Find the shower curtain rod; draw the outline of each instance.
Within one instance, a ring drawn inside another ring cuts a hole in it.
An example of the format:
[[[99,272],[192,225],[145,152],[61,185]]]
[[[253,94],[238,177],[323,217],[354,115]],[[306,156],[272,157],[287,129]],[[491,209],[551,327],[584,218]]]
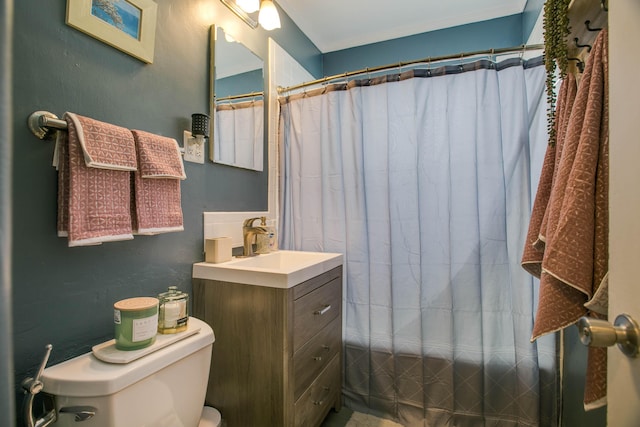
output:
[[[277,87],[278,94],[280,94],[305,87],[315,85],[342,78],[382,71],[389,69],[405,67],[406,66],[424,63],[438,62],[447,60],[458,59],[481,55],[494,55],[519,52],[524,52],[530,50],[539,50],[544,48],[544,44],[535,44],[531,45],[522,45],[514,47],[490,49],[431,57],[417,60],[402,62],[367,68],[355,71],[346,72],[299,84],[286,87]]]
[[[243,94],[236,95],[232,95],[224,97],[216,98],[216,101],[223,101],[241,99],[245,98],[260,97],[264,96],[264,92],[260,91],[261,92],[254,92]]]

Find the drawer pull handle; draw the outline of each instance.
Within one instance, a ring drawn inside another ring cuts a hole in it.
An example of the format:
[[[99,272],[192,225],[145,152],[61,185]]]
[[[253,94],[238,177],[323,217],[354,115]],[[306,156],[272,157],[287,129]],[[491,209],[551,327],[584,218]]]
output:
[[[322,348],[326,351],[330,351],[330,346],[326,345],[322,345]]]
[[[322,357],[321,356],[317,356],[312,358],[314,359],[312,360],[317,361],[322,361]]]
[[[331,305],[326,305],[325,307],[320,310],[315,311],[313,314],[316,315],[323,315],[326,313],[331,309]]]
[[[330,393],[331,387],[323,387],[323,390],[327,392],[323,398],[322,400],[314,400],[313,403],[314,405],[318,406],[323,404],[325,400],[329,395]]]

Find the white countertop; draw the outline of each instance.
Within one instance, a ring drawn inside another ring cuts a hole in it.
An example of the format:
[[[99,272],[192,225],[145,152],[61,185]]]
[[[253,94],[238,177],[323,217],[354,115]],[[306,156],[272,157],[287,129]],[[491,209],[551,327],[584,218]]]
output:
[[[245,258],[235,257],[229,261],[217,264],[202,262],[193,264],[192,278],[215,280],[278,288],[289,288],[343,264],[343,255],[338,253],[330,253],[280,250],[272,253],[253,256]]]

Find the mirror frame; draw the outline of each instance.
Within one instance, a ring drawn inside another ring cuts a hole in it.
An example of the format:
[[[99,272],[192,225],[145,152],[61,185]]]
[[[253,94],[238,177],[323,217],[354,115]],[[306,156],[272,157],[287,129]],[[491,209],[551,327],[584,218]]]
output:
[[[216,103],[215,98],[215,84],[216,72],[215,59],[216,55],[215,44],[217,36],[218,25],[213,24],[210,27],[209,71],[209,88],[208,92],[210,121],[209,122],[209,139],[208,143],[209,155],[209,160],[213,163],[215,163],[214,159],[215,151],[214,153],[215,113],[215,107]]]

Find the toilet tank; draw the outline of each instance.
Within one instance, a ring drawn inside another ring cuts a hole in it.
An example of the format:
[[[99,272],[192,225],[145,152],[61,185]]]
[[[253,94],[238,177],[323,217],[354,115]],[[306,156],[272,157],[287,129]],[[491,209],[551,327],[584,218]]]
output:
[[[197,333],[126,364],[107,363],[97,359],[91,352],[45,369],[41,379],[44,386],[43,391],[54,396],[59,419],[52,425],[58,427],[197,427],[203,408],[208,378],[214,333],[206,323],[191,316],[187,332],[199,329]],[[90,406],[96,408],[96,415],[79,424],[72,413],[65,413],[63,408],[77,407]]]

